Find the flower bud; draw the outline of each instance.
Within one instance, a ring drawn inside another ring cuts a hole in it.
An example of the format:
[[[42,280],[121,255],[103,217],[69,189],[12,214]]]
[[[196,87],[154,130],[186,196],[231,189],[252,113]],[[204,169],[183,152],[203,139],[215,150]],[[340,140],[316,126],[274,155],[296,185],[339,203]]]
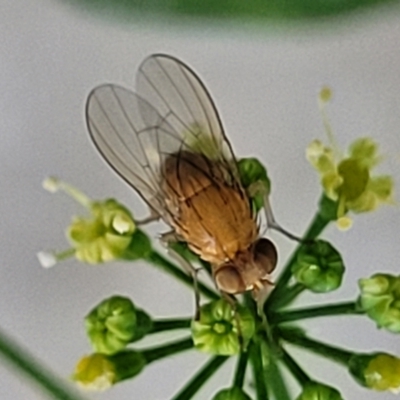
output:
[[[329,386],[316,382],[310,382],[304,385],[303,390],[297,400],[343,400],[343,399],[339,391]]]
[[[104,262],[119,258],[129,246],[136,228],[132,217],[129,211],[123,206],[113,199],[109,199],[103,202],[93,202],[90,207],[91,216],[89,218],[75,217],[67,232],[67,235],[76,250],[75,255],[79,260],[92,264]]]
[[[317,240],[309,244],[304,244],[298,252],[296,263],[292,266],[292,272],[298,283],[302,284],[310,290],[317,293],[323,293],[335,290],[340,286],[345,268],[341,257],[338,251],[331,245],[327,242],[322,240]]]
[[[85,319],[86,332],[95,351],[99,353],[108,354],[113,354],[125,348],[129,343],[139,339],[145,335],[151,328],[151,320],[147,314],[142,311],[136,309],[130,299],[118,296],[115,296],[103,301],[88,314]]]
[[[251,399],[241,388],[237,387],[233,387],[228,389],[224,389],[220,391],[214,396],[212,400],[251,400]]]
[[[395,333],[400,333],[400,276],[396,277],[388,274],[377,274],[368,279],[359,279],[359,285],[361,292],[358,302],[361,310],[365,311],[369,317],[377,323],[378,327],[388,330]]]
[[[255,158],[244,158],[238,161],[238,166],[240,178],[243,187],[247,190],[249,195],[252,200],[255,211],[258,212],[263,207],[265,195],[269,194],[271,190],[271,183],[264,166]]]
[[[389,354],[383,353],[376,353],[374,354],[355,354],[349,361],[349,371],[360,384],[371,389],[379,391],[390,391],[394,393],[400,393],[400,359]]]
[[[252,313],[246,308],[238,304],[234,307],[224,299],[220,299],[209,303],[201,307],[199,320],[192,321],[191,329],[193,342],[196,348],[201,351],[217,355],[231,355],[238,354],[241,350],[242,346],[246,347],[255,332],[255,322]]]
[[[101,391],[105,390],[112,386],[117,380],[115,369],[111,361],[109,361],[107,357],[101,354],[95,353],[88,356],[84,356],[78,363],[72,376],[72,379],[78,383],[79,385],[88,390]]]
[[[132,378],[141,372],[147,362],[141,353],[134,351],[124,351],[112,356],[96,353],[88,356],[84,356],[78,363],[71,378],[86,390],[103,391],[115,384],[125,379]]]
[[[124,251],[120,254],[120,258],[124,260],[132,261],[144,258],[148,256],[152,250],[152,245],[150,240],[148,236],[144,232],[137,228],[133,234],[132,233],[131,239],[129,244]]]

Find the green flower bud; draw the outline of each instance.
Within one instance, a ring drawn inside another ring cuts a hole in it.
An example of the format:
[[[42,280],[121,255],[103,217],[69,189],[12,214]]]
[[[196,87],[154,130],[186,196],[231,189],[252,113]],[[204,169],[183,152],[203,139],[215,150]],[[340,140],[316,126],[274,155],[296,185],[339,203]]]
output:
[[[339,391],[329,386],[316,382],[309,382],[303,387],[303,391],[297,399],[298,400],[343,400],[343,399]]]
[[[340,286],[345,268],[341,257],[339,253],[332,245],[325,241],[321,240],[317,240],[310,244],[304,244],[298,252],[296,263],[292,266],[292,272],[298,283],[302,284],[310,290],[317,293],[323,293],[335,290]]]
[[[103,301],[86,316],[85,321],[86,331],[93,347],[96,352],[106,354],[113,354],[125,348],[129,343],[139,339],[145,335],[151,328],[151,320],[147,314],[142,311],[136,309],[130,299],[118,296],[115,296]]]
[[[126,350],[107,357],[112,363],[116,372],[117,381],[119,382],[123,380],[132,378],[139,374],[147,364],[146,358],[140,352],[132,350]]]
[[[112,356],[96,353],[88,356],[84,356],[76,365],[72,378],[76,382],[81,386],[87,390],[104,391],[116,383],[128,378],[132,378],[141,372],[147,362],[140,352],[132,351],[125,351]]]
[[[255,332],[255,322],[252,313],[246,308],[238,304],[234,307],[224,299],[220,299],[209,303],[201,307],[199,320],[193,321],[191,326],[193,342],[196,348],[203,352],[219,355],[231,355],[238,354],[241,350],[241,345],[246,347]]]
[[[271,183],[268,177],[267,172],[264,166],[255,158],[244,158],[238,161],[238,166],[240,178],[242,184],[245,189],[247,189],[249,195],[252,200],[254,209],[257,212],[263,207],[264,203],[264,196],[270,193],[271,189]]]
[[[251,399],[241,388],[237,387],[233,387],[228,389],[224,389],[220,391],[214,396],[212,400],[251,400]]]
[[[383,353],[376,353],[374,354],[357,354],[352,357],[349,362],[349,371],[360,384],[368,388],[379,391],[390,391],[394,393],[400,393],[400,359],[389,354]]]
[[[92,202],[90,208],[91,215],[89,218],[75,217],[67,232],[67,235],[75,249],[75,256],[80,260],[91,264],[95,264],[120,258],[131,242],[133,233],[135,232],[136,227],[130,212],[123,206],[113,199],[109,199],[103,202]]]
[[[136,229],[132,236],[129,244],[124,251],[120,254],[120,258],[122,259],[131,261],[145,258],[149,255],[152,250],[152,245],[150,240],[148,236],[144,232],[139,229]]]
[[[359,279],[359,285],[361,292],[358,302],[361,310],[365,311],[369,317],[377,323],[378,327],[388,330],[395,333],[400,333],[400,276],[396,277],[388,274],[377,274],[368,279]]]

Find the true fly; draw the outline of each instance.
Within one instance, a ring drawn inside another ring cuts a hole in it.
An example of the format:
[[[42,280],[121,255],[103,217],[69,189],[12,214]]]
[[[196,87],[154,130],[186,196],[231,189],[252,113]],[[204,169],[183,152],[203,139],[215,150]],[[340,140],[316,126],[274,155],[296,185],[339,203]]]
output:
[[[211,96],[197,75],[186,65],[177,59],[168,55],[156,54],[148,57],[139,67],[135,92],[113,84],[106,84],[95,88],[88,97],[86,109],[87,124],[92,140],[108,164],[131,186],[135,189],[149,206],[154,219],[163,219],[172,229],[172,234],[165,236],[170,240],[186,242],[189,248],[202,259],[210,263],[215,284],[222,293],[237,294],[252,290],[256,293],[271,284],[270,275],[277,263],[277,253],[271,241],[260,237],[259,225],[248,194],[241,183],[236,160]],[[266,213],[271,226],[274,222],[266,200]]]

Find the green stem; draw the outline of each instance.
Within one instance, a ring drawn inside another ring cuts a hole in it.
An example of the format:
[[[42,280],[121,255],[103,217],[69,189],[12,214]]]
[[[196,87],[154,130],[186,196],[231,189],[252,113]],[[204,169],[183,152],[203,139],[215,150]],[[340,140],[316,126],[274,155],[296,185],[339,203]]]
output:
[[[300,243],[296,248],[293,253],[283,270],[277,281],[276,285],[273,291],[267,301],[264,310],[266,311],[270,308],[274,308],[272,305],[280,296],[285,289],[287,284],[290,279],[292,275],[291,271],[293,264],[297,261],[297,256],[302,244]],[[319,211],[314,217],[310,225],[302,239],[303,242],[314,239],[319,235],[328,224],[329,220],[322,217]]]
[[[280,297],[275,299],[275,300],[270,306],[269,311],[271,311],[282,308],[288,305],[295,300],[299,294],[303,292],[305,290],[305,286],[304,285],[299,283],[296,283],[286,288],[284,292],[282,292]]]
[[[287,368],[302,387],[307,383],[311,381],[309,377],[294,359],[282,348],[281,349],[281,359],[286,366]]]
[[[312,307],[287,311],[282,311],[274,313],[270,317],[271,322],[275,324],[286,322],[290,322],[303,319],[306,319],[324,316],[347,315],[362,314],[364,311],[359,310],[355,301],[337,304],[333,304],[322,306]]]
[[[56,258],[59,262],[67,259],[75,255],[76,251],[76,249],[75,248],[71,248],[54,254]]]
[[[233,385],[234,386],[241,388],[243,387],[244,379],[245,377],[248,360],[248,352],[242,352],[239,357],[236,368],[234,380]]]
[[[280,400],[291,400],[292,398],[288,390],[288,387],[276,362],[276,357],[271,357],[268,367],[268,386],[270,390],[273,395],[273,398]],[[279,354],[281,354],[281,349],[279,349]]]
[[[156,333],[171,330],[178,329],[182,329],[189,328],[191,324],[191,318],[183,318],[181,319],[167,319],[153,320],[153,326],[150,332],[148,333]]]
[[[172,400],[188,400],[192,398],[206,381],[217,371],[228,358],[229,357],[223,356],[216,356],[209,361],[192,379]]]
[[[336,347],[331,346],[327,344],[311,339],[305,336],[297,331],[293,330],[279,329],[280,337],[285,340],[293,344],[307,349],[315,353],[347,366],[350,359],[353,355],[353,353],[349,351]]]
[[[165,258],[159,253],[155,250],[152,250],[150,254],[145,258],[148,262],[160,268],[176,278],[187,285],[193,288],[193,281],[192,277],[188,275],[175,265]],[[213,290],[206,285],[200,282],[198,282],[199,291],[207,297],[212,300],[216,300],[221,297]]]
[[[20,371],[24,373],[49,394],[53,399],[68,400],[83,400],[83,397],[73,392],[72,388],[69,388],[62,380],[46,369],[43,365],[39,364],[38,360],[25,349],[22,348],[3,332],[0,331],[0,351],[2,358],[7,360]]]
[[[193,346],[193,342],[191,337],[174,342],[165,344],[159,347],[147,349],[140,351],[145,358],[148,363],[159,360],[163,358],[167,357],[192,348]]]
[[[259,345],[253,342],[249,350],[250,352],[250,359],[252,366],[255,386],[256,392],[256,400],[268,400],[268,394],[266,385],[266,381],[264,375],[264,370],[262,358],[262,353],[261,349]]]

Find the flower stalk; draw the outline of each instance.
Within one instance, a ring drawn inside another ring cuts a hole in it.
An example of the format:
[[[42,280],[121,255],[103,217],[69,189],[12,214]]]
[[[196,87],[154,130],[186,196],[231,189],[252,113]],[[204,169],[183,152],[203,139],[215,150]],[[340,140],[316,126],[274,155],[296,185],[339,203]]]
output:
[[[174,277],[186,285],[192,288],[194,284],[192,277],[187,274],[178,267],[163,256],[158,252],[156,250],[152,250],[145,258],[149,263],[161,269]],[[216,300],[221,297],[213,290],[206,285],[201,282],[198,282],[198,288],[201,293],[205,296],[211,300]]]
[[[229,357],[223,356],[216,356],[211,359],[188,383],[172,400],[188,400],[192,398],[209,378],[221,367],[228,358]]]
[[[270,319],[271,323],[275,324],[279,324],[285,322],[291,322],[299,320],[321,317],[344,315],[357,315],[365,313],[358,307],[356,302],[345,302],[343,303],[335,304],[331,304],[323,306],[310,307],[306,308],[290,310],[286,311],[281,311],[271,314]]]
[[[152,328],[149,333],[156,333],[163,332],[171,330],[179,329],[183,329],[190,328],[192,318],[181,318],[179,319],[163,319],[153,320],[153,324]]]
[[[241,353],[238,358],[233,384],[233,386],[241,388],[243,387],[244,380],[246,372],[248,361],[249,355],[248,351]]]
[[[55,399],[64,400],[86,400],[82,396],[77,393],[72,387],[70,387],[51,372],[32,355],[13,340],[10,337],[0,330],[0,352],[3,359],[8,361],[11,365],[31,379],[45,392]]]
[[[286,305],[282,300],[280,300],[292,275],[292,266],[296,263],[298,254],[302,248],[302,244],[299,244],[290,257],[277,281],[273,291],[267,300],[264,307],[264,312],[267,313],[269,309],[275,309],[280,308]],[[328,224],[330,222],[329,219],[323,217],[319,211],[314,217],[310,225],[302,239],[302,242],[312,241],[312,240],[317,238]],[[295,298],[289,298],[285,301],[291,301]]]
[[[282,339],[293,344],[307,349],[315,353],[347,366],[350,360],[353,355],[353,352],[329,345],[315,340],[307,337],[303,334],[293,329],[279,329],[279,334]]]
[[[154,361],[156,361],[181,352],[193,348],[193,342],[191,337],[190,337],[174,342],[165,344],[159,347],[141,350],[141,353],[144,357],[147,363],[148,364]]]

